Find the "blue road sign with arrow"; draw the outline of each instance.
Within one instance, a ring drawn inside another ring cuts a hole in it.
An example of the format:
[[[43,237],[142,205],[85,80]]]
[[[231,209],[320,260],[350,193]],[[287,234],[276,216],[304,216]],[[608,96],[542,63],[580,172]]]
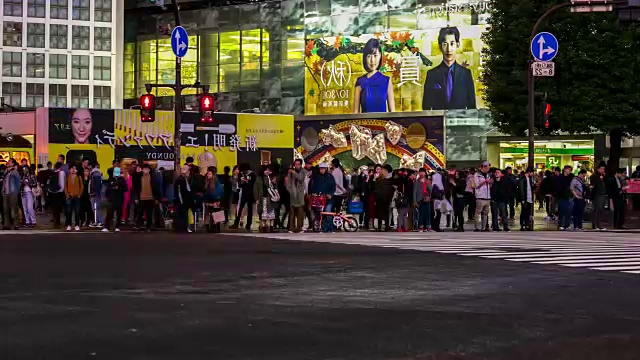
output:
[[[171,44],[173,53],[178,57],[183,57],[186,55],[188,48],[188,36],[186,30],[182,26],[178,26],[173,29],[171,36]]]
[[[557,39],[553,34],[546,32],[541,32],[536,35],[532,40],[531,45],[531,51],[534,58],[538,61],[550,61],[557,55],[558,49],[558,43]]]

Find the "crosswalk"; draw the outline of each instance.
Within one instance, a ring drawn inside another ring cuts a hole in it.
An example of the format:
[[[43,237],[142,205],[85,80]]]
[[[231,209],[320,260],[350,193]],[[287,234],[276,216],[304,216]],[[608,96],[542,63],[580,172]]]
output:
[[[550,265],[606,271],[614,271],[635,274],[640,274],[640,234],[585,232],[560,232],[462,233],[390,233],[359,232],[351,233],[318,234],[314,233],[294,234],[285,233],[263,234],[241,234],[247,236],[286,240],[357,245],[392,248],[468,256],[545,265]]]

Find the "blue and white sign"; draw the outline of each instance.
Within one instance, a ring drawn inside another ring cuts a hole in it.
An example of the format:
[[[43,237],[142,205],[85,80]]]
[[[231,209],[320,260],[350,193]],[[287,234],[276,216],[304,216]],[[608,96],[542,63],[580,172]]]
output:
[[[536,35],[532,40],[531,45],[531,51],[534,58],[538,61],[550,61],[557,55],[558,49],[558,43],[557,39],[553,34],[546,32],[541,32]]]
[[[183,57],[186,55],[188,48],[188,36],[186,30],[182,26],[178,26],[173,29],[171,36],[171,44],[173,52],[177,57]]]

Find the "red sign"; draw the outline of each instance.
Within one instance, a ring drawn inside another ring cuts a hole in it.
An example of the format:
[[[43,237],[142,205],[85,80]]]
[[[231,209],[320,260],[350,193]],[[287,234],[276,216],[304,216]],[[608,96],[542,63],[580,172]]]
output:
[[[634,194],[640,194],[640,179],[635,178],[633,179],[629,179],[627,185],[628,185],[627,192],[627,193]]]

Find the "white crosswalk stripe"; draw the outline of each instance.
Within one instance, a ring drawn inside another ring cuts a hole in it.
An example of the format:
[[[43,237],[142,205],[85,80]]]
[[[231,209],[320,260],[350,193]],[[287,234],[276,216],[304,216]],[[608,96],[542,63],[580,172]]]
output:
[[[570,232],[456,233],[380,233],[368,232],[346,233],[341,232],[330,234],[305,233],[301,234],[278,233],[270,234],[239,234],[246,236],[285,240],[358,245],[413,250],[510,261],[518,263],[530,263],[544,265],[556,265],[574,268],[584,268],[605,271],[615,271],[633,274],[640,274],[640,234],[619,233],[583,232],[578,233]]]

